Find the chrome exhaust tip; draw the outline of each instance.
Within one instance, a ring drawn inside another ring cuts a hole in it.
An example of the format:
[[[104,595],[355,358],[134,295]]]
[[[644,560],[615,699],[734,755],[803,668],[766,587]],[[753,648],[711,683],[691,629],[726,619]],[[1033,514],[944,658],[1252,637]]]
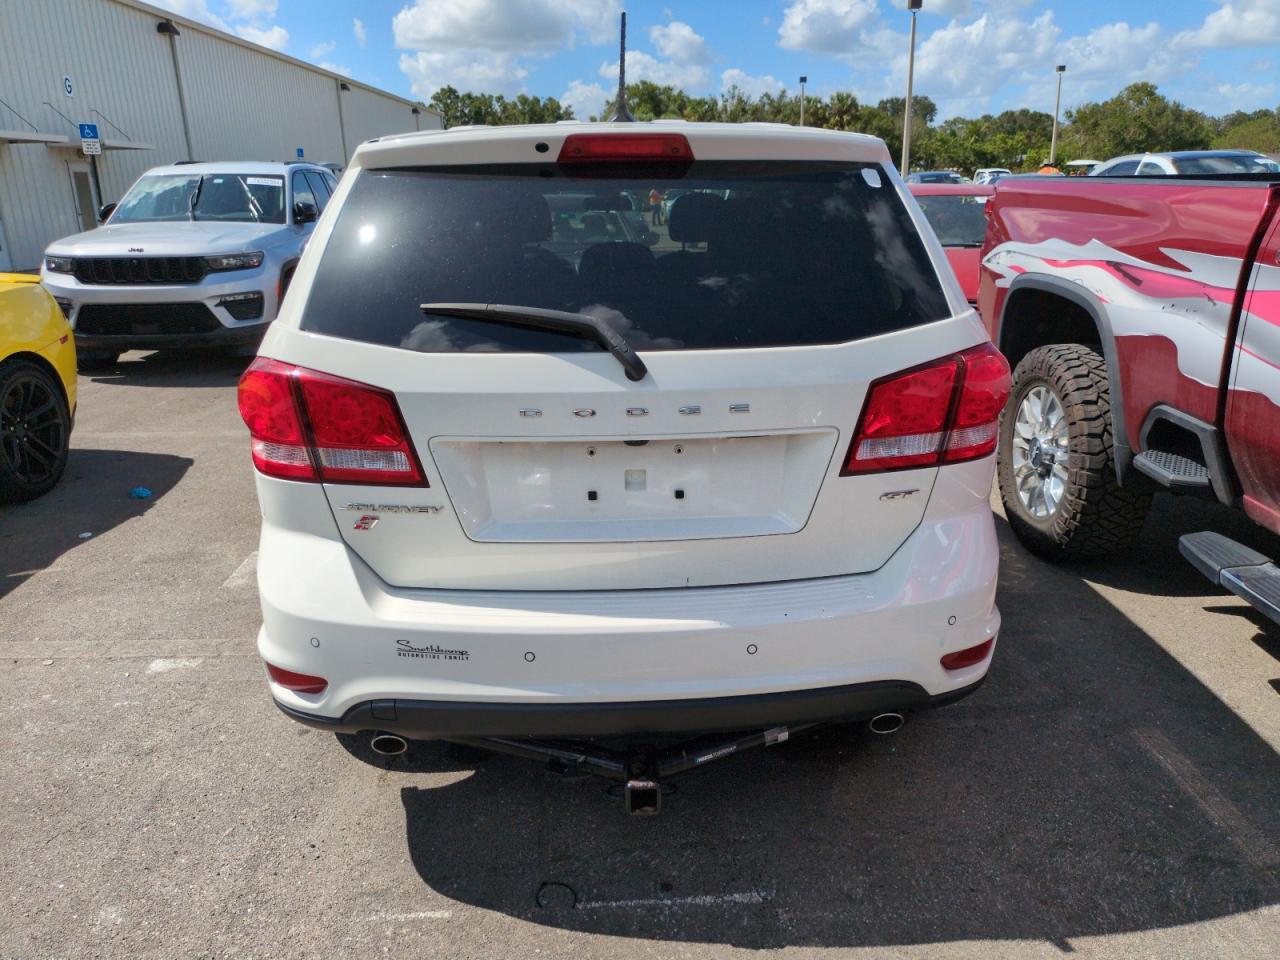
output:
[[[377,754],[383,756],[397,756],[403,754],[407,749],[407,743],[405,739],[396,734],[380,731],[373,734],[370,741],[370,748]]]
[[[887,735],[895,733],[901,729],[905,722],[904,716],[898,713],[889,712],[877,715],[868,722],[868,726],[871,732],[881,735]]]

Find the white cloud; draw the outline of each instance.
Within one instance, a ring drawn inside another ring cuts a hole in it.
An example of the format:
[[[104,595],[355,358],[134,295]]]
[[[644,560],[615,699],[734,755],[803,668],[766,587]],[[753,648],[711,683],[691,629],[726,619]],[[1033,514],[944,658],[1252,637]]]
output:
[[[1176,62],[1167,45],[1160,25],[1154,22],[1136,27],[1123,22],[1099,26],[1087,35],[1069,38],[1061,47],[1060,62],[1068,66],[1067,78],[1107,80],[1112,85],[1140,80],[1158,82],[1167,79],[1186,66],[1185,61]]]
[[[1043,64],[1051,64],[1059,31],[1053,20],[1053,13],[1049,11],[1029,22],[1015,18],[996,18],[987,13],[970,23],[955,21],[929,35],[916,49],[916,91],[935,98],[987,96],[1034,68],[1052,69]]]
[[[398,66],[410,81],[413,94],[424,100],[429,99],[441,87],[451,85],[461,91],[510,94],[517,93],[528,72],[517,60],[515,54],[506,52],[478,55],[473,50],[457,50],[445,52],[419,51],[412,54],[401,54]]]
[[[1280,4],[1275,0],[1229,0],[1207,16],[1199,28],[1180,33],[1173,38],[1172,45],[1179,49],[1254,47],[1280,45]]]
[[[670,85],[692,92],[705,88],[709,79],[707,68],[699,64],[683,64],[668,60],[662,60],[641,51],[628,51],[626,63],[628,82],[647,80],[659,85]],[[600,76],[616,80],[619,68],[618,61],[603,63],[599,69]]]
[[[366,47],[367,41],[367,33],[366,28],[362,21],[358,18],[353,18],[353,33],[358,46],[362,49]]]
[[[206,0],[157,0],[156,5],[180,16],[212,26],[225,31],[230,31],[230,27],[223,19],[212,12],[209,8]]]
[[[352,77],[352,71],[349,67],[325,61],[321,61],[316,65],[323,69],[349,77]]]
[[[680,21],[674,21],[666,25],[652,26],[649,31],[650,41],[662,57],[686,63],[699,64],[709,62],[710,52],[704,38],[693,30],[689,25]]]
[[[573,43],[575,32],[582,31],[594,42],[601,42],[614,34],[618,9],[618,0],[434,0],[414,0],[413,5],[404,7],[392,20],[396,46],[413,50],[442,51],[459,48],[518,52],[551,51]]]
[[[276,50],[283,50],[287,44],[289,35],[286,29],[279,25],[263,28],[245,24],[236,26],[236,33],[248,41]]]
[[[228,0],[229,14],[233,19],[246,20],[272,19],[276,16],[278,4],[277,0]]]
[[[529,71],[525,61],[531,57],[545,57],[575,43],[582,34],[594,43],[614,37],[618,0],[416,0],[394,16],[392,23],[396,46],[415,52],[401,56],[399,63],[417,95],[427,97],[446,84],[465,91],[505,93],[517,92]]]
[[[336,48],[336,42],[330,41],[318,44],[312,48],[309,55],[312,60],[318,60],[330,53]]]
[[[612,98],[614,91],[605,89],[600,83],[587,83],[576,78],[559,98],[561,103],[571,108],[576,119],[586,120],[593,116],[600,116],[603,106]]]
[[[778,32],[780,45],[785,48],[835,54],[847,54],[861,44],[863,31],[872,25],[878,17],[878,0],[795,0],[786,8]]]
[[[737,68],[732,68],[722,72],[720,85],[723,92],[734,86],[751,97],[757,98],[766,93],[777,93],[783,88],[783,83],[770,75],[753,76]]]

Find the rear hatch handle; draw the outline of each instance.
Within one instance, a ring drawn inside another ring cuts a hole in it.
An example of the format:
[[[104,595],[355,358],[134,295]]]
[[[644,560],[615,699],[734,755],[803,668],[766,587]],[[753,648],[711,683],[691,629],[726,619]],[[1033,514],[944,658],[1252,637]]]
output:
[[[440,303],[421,303],[420,310],[426,314],[477,320],[550,331],[574,334],[595,342],[610,353],[621,363],[629,380],[640,381],[647,375],[647,367],[628,341],[602,319],[588,314],[505,304],[461,303]]]

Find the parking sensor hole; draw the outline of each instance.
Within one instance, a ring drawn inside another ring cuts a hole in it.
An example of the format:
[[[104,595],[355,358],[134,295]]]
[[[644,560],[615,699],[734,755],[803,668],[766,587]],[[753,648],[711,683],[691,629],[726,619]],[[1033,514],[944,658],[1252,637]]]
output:
[[[527,651],[524,655],[524,660],[531,663],[535,661],[536,657],[535,653],[531,651]]]
[[[748,655],[754,655],[758,652],[758,648],[756,644],[749,644],[746,649]]]
[[[587,499],[592,502],[597,501],[598,497],[598,492],[594,490],[587,491]]]

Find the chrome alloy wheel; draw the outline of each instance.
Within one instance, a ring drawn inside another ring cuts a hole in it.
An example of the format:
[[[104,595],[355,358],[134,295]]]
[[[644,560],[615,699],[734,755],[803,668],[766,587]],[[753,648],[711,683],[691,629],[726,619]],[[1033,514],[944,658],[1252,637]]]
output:
[[[1068,477],[1068,426],[1062,402],[1051,387],[1042,383],[1031,388],[1024,396],[1017,410],[1011,438],[1013,475],[1020,500],[1028,512],[1036,518],[1045,519],[1054,515],[1063,495]]]

